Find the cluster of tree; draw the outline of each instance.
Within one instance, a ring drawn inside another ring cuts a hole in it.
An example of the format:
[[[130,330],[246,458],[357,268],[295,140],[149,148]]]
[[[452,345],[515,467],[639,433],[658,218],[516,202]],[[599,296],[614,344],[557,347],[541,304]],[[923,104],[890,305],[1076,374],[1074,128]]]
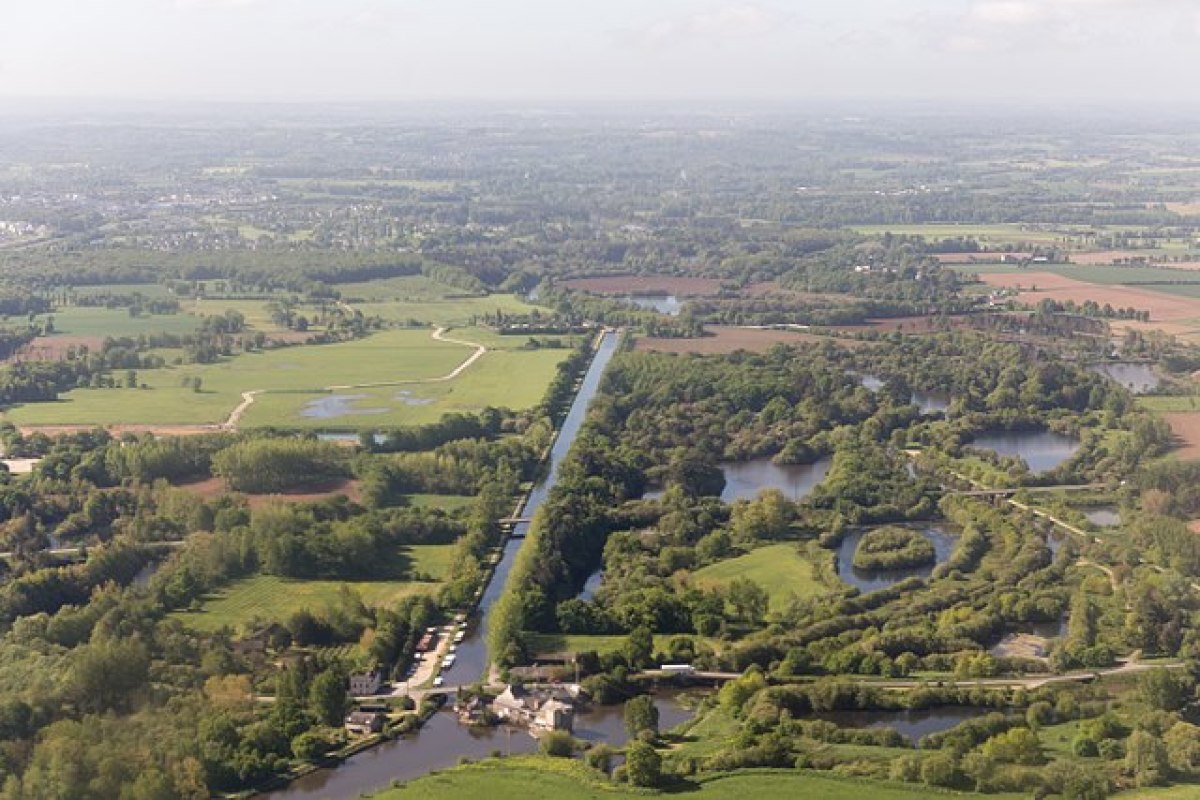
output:
[[[252,438],[237,442],[212,455],[212,473],[225,480],[231,489],[252,493],[266,493],[279,492],[305,485],[316,485],[333,479],[346,477],[349,473],[345,450],[333,443],[310,440],[282,438]]]
[[[936,554],[932,542],[918,531],[910,529],[888,526],[867,531],[860,538],[853,557],[853,567],[862,570],[885,570],[904,569],[930,565],[936,561]]]

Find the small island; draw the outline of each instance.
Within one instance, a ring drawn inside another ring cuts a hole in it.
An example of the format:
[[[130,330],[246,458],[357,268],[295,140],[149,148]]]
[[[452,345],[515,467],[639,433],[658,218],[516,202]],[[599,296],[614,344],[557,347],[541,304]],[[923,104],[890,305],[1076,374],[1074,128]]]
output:
[[[933,543],[918,531],[899,527],[889,526],[869,531],[862,536],[855,551],[852,564],[858,570],[889,570],[906,569],[933,565],[936,561],[936,553]]]

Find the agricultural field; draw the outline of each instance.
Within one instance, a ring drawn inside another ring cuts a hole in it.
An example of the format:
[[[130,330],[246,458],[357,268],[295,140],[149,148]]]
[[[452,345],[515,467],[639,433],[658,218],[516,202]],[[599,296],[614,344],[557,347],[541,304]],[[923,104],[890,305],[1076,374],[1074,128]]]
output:
[[[1170,426],[1180,445],[1179,449],[1174,451],[1174,455],[1178,458],[1186,460],[1200,459],[1200,412],[1182,412],[1168,413],[1163,416]]]
[[[758,548],[745,555],[712,564],[696,572],[693,579],[702,587],[722,586],[737,578],[749,579],[768,592],[771,609],[780,610],[794,599],[805,599],[822,595],[831,590],[828,579],[822,576],[820,567],[794,544],[777,544]]]
[[[480,797],[502,800],[629,800],[646,796],[644,790],[629,789],[601,781],[597,775],[569,762],[554,764],[538,757],[487,761],[437,773],[402,786],[374,795],[375,800],[444,800]],[[795,800],[857,800],[868,796],[876,800],[924,800],[961,795],[920,787],[859,780],[806,771],[774,770],[753,770],[700,781],[690,787],[685,796],[699,800]],[[1021,795],[997,794],[987,796],[998,800],[1014,800]]]
[[[306,608],[314,611],[332,606],[344,586],[359,594],[367,606],[387,605],[410,595],[435,593],[448,570],[453,545],[414,545],[404,548],[401,554],[406,560],[402,577],[390,580],[338,581],[292,579],[263,575],[239,579],[203,601],[199,611],[177,612],[174,616],[190,628],[202,631],[214,631],[227,627],[235,630],[242,629],[255,620],[283,621],[295,611]],[[421,580],[409,579],[407,575],[420,576]]]
[[[984,272],[979,276],[991,287],[1018,290],[1017,300],[1032,305],[1046,299],[1062,302],[1071,301],[1078,303],[1091,300],[1101,305],[1109,304],[1114,308],[1131,308],[1150,312],[1150,322],[1113,321],[1114,329],[1158,329],[1170,334],[1185,336],[1200,332],[1200,285],[1164,286],[1155,285],[1154,289],[1113,282],[1113,271],[1123,273],[1126,279],[1135,268],[1086,267],[1068,276],[1063,270],[1045,271]],[[1195,291],[1196,298],[1178,290]],[[1183,279],[1178,272],[1174,272],[1175,280]],[[1147,269],[1142,271],[1150,273],[1159,271]]]

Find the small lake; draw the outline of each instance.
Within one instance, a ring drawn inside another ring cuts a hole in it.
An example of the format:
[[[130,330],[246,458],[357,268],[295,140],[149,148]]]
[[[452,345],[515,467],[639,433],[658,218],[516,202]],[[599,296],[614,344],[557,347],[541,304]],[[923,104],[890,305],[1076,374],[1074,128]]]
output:
[[[1053,469],[1070,459],[1079,450],[1080,444],[1077,439],[1050,431],[992,431],[981,434],[968,444],[972,447],[991,450],[1001,456],[1020,458],[1026,463],[1032,473],[1038,473]]]
[[[933,414],[944,413],[949,409],[950,399],[947,394],[932,392],[912,391],[910,403],[917,406],[922,414]],[[860,379],[861,385],[873,393],[877,393],[886,386],[886,382],[877,376],[871,375],[863,375]]]
[[[681,312],[683,305],[676,295],[642,295],[635,294],[625,297],[628,302],[640,308],[651,310],[670,316],[678,316]]]
[[[990,710],[981,708],[960,706],[948,706],[932,709],[895,711],[857,710],[821,712],[806,718],[826,720],[844,728],[892,728],[915,744],[924,736],[945,731],[963,722],[986,715]]]
[[[356,402],[367,399],[367,395],[359,394],[355,395],[330,395],[306,402],[300,411],[301,416],[308,418],[330,419],[343,416],[381,414],[386,413],[391,409],[379,407],[371,407],[363,408],[354,406]]]
[[[1143,394],[1157,389],[1163,382],[1154,369],[1152,364],[1145,363],[1114,362],[1089,365],[1088,369],[1095,373],[1104,375],[1128,389],[1135,394]]]
[[[779,489],[789,500],[798,501],[808,496],[825,477],[831,466],[832,458],[826,457],[807,465],[776,464],[769,458],[761,458],[743,462],[727,462],[719,465],[726,479],[726,485],[721,494],[722,501],[729,503],[741,499],[754,499],[762,490],[770,488]]]
[[[1121,525],[1122,522],[1120,514],[1115,506],[1102,506],[1084,510],[1084,515],[1089,522],[1100,527],[1115,527]]]
[[[846,534],[838,548],[836,556],[836,568],[839,578],[844,582],[866,593],[886,588],[904,579],[912,577],[927,578],[933,571],[934,567],[947,559],[954,548],[957,537],[939,525],[925,524],[915,528],[934,545],[936,556],[936,563],[929,566],[891,570],[861,570],[853,567],[853,557],[859,542],[868,529],[855,530]]]
[[[262,796],[276,800],[326,800],[330,798],[355,798],[366,792],[382,789],[394,781],[409,781],[434,771],[455,766],[461,757],[477,760],[489,757],[495,752],[505,755],[537,752],[539,742],[524,729],[505,726],[477,729],[459,724],[456,715],[446,710],[433,715],[418,732],[380,745],[353,756],[337,768],[318,770],[294,781],[283,789]],[[607,742],[615,746],[623,745],[628,739],[624,728],[623,705],[594,708],[576,716],[574,736],[589,742]],[[659,710],[660,730],[667,730],[692,718],[693,712],[681,704],[678,694],[665,692],[656,697],[655,704]]]

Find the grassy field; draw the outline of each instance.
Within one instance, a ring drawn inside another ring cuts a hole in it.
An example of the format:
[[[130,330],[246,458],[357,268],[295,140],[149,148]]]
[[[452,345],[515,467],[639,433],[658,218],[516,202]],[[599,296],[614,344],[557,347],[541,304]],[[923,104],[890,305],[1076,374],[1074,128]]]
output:
[[[407,596],[437,591],[448,569],[452,550],[452,545],[422,545],[405,548],[401,553],[409,559],[407,574],[429,577],[433,580],[417,581],[398,578],[393,580],[347,581],[304,580],[261,575],[238,580],[206,599],[199,612],[177,612],[174,616],[188,626],[198,630],[213,631],[226,627],[236,630],[245,626],[255,619],[281,621],[302,608],[317,609],[333,604],[342,586],[348,586],[360,595],[365,603],[372,606],[386,605]]]
[[[93,307],[78,307],[72,306],[59,309],[50,314],[39,316],[38,320],[43,322],[49,317],[53,317],[55,333],[61,335],[87,337],[135,337],[142,334],[159,333],[185,334],[193,332],[199,327],[199,319],[185,313],[131,317],[126,309],[112,309]]]
[[[29,404],[7,411],[5,418],[19,425],[114,424],[213,424],[222,422],[240,401],[242,391],[263,391],[241,421],[244,426],[269,425],[336,428],[382,427],[434,421],[447,411],[473,411],[489,405],[528,408],[540,400],[560,361],[570,353],[568,349],[524,351],[518,338],[502,339],[505,349],[488,353],[454,381],[329,392],[324,387],[386,382],[423,381],[449,374],[471,354],[469,346],[433,340],[428,330],[390,330],[359,340],[329,345],[292,347],[234,357],[211,365],[185,365],[138,372],[138,378],[148,389],[86,389],[67,392],[58,402]],[[302,415],[306,404],[336,394],[355,398],[324,417]],[[468,341],[489,337],[486,331],[466,330],[450,334]],[[201,393],[181,385],[184,377],[201,378]]]
[[[425,777],[398,788],[386,790],[374,796],[377,800],[457,800],[484,797],[494,800],[629,800],[646,796],[645,790],[633,790],[608,782],[574,762],[531,757],[501,760],[488,760]],[[752,770],[697,782],[684,796],[701,800],[796,800],[859,800],[865,796],[875,800],[920,800],[958,795],[916,786],[859,780],[806,771],[776,770]],[[999,800],[1014,800],[1021,795],[997,794],[987,796]]]
[[[526,315],[535,307],[512,295],[492,295],[484,297],[405,298],[354,304],[352,307],[369,317],[377,316],[389,321],[405,323],[414,322],[425,324],[456,325],[472,325],[477,317],[500,312],[509,315]],[[542,312],[549,315],[549,310],[541,308]]]
[[[468,507],[476,500],[473,496],[451,495],[417,494],[407,496],[408,504],[415,508],[426,508],[439,509],[449,512]]]
[[[413,275],[362,282],[335,284],[333,288],[338,291],[346,302],[354,304],[364,301],[400,301],[404,302],[423,301],[440,301],[454,295],[461,295],[464,291],[421,275]]]
[[[1138,406],[1146,410],[1160,413],[1189,412],[1200,410],[1200,398],[1194,395],[1176,396],[1165,396],[1158,396],[1139,397],[1136,401]]]
[[[830,588],[821,577],[819,568],[793,544],[779,544],[759,548],[739,557],[719,562],[703,568],[694,574],[694,580],[701,586],[722,585],[736,578],[748,578],[768,591],[772,610],[779,610],[794,598],[808,598],[826,593]]]
[[[449,412],[476,412],[488,406],[524,409],[533,407],[541,400],[560,363],[570,353],[568,349],[523,350],[524,340],[519,337],[501,337],[480,329],[456,329],[448,335],[454,338],[484,344],[490,351],[456,379],[449,381],[358,389],[338,393],[354,397],[343,415],[333,418],[305,417],[305,406],[329,397],[328,393],[267,394],[260,397],[245,416],[244,424],[248,426],[272,425],[317,428],[364,427],[389,427],[424,424],[436,421]],[[459,346],[459,360],[441,374],[447,373],[471,352]]]

